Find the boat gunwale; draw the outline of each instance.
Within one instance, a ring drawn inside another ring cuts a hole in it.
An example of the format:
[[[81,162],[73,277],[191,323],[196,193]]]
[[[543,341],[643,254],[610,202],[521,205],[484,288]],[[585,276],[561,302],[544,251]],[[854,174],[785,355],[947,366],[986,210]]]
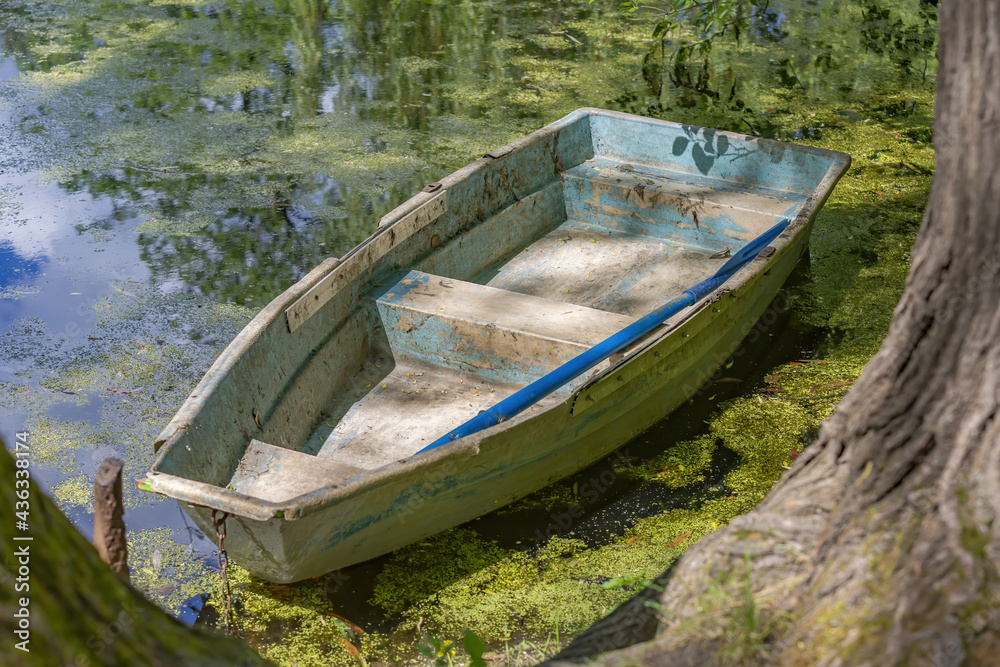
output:
[[[850,156],[842,152],[754,137],[749,137],[752,141],[773,143],[819,157],[829,162],[828,168],[801,206],[793,221],[772,245],[776,251],[768,258],[757,257],[733,276],[728,282],[692,308],[677,322],[662,325],[627,355],[589,379],[563,399],[433,450],[413,455],[281,502],[268,501],[213,484],[162,472],[157,469],[188,428],[198,417],[207,396],[227,378],[227,373],[257,340],[261,331],[277,322],[297,300],[335,273],[355,274],[352,279],[371,267],[354,266],[383,235],[391,235],[386,252],[407,240],[409,234],[397,239],[395,225],[440,193],[421,193],[409,199],[384,217],[375,232],[339,259],[328,258],[262,309],[223,351],[154,443],[157,454],[145,480],[151,490],[190,504],[223,511],[249,519],[267,521],[276,518],[292,520],[311,514],[356,495],[375,489],[391,479],[433,466],[447,459],[459,459],[479,454],[481,447],[498,434],[567,404],[572,405],[581,394],[646,353],[719,298],[722,292],[739,290],[760,272],[765,274],[815,217],[850,164]],[[601,115],[627,121],[682,127],[679,123],[594,108],[581,108],[556,121],[498,149],[441,179],[442,189],[461,181],[485,166],[568,126],[586,116]],[[716,131],[745,142],[749,135]],[[435,221],[427,220],[417,231]]]

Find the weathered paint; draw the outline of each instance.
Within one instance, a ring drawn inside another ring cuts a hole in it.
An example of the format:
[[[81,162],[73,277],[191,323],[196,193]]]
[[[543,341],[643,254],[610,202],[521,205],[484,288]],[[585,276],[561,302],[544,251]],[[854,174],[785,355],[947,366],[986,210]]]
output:
[[[424,192],[389,215],[380,230],[337,263],[328,262],[269,305],[225,351],[158,441],[164,444],[148,476],[151,488],[179,499],[205,531],[212,508],[231,512],[226,548],[253,573],[274,581],[293,581],[373,557],[480,515],[578,470],[618,447],[688,398],[733,350],[778,290],[805,246],[811,221],[850,160],[846,155],[598,110],[582,109],[442,179],[448,207],[435,216],[413,215],[431,200]],[[423,454],[415,453],[465,418],[513,392],[611,324],[639,316],[711,274],[725,261],[712,253],[742,245],[785,215],[794,219],[767,257],[756,258],[722,289],[577,381],[573,390],[553,395],[509,421]],[[310,290],[325,303],[302,311],[292,332],[287,314]],[[579,320],[581,333],[573,335],[554,318],[564,311]],[[295,479],[297,498],[279,490],[278,478]]]
[[[711,129],[673,123],[662,123],[656,119],[644,118],[626,124],[620,123],[618,117],[609,114],[594,117],[590,127],[595,154],[611,159],[632,164],[641,163],[667,167],[672,171],[685,173],[695,178],[702,178],[807,195],[813,192],[814,186],[825,178],[830,166],[829,152],[802,146]]]
[[[762,187],[751,188],[744,185],[641,164],[634,164],[603,158],[596,158],[565,172],[567,214],[569,218],[589,221],[611,230],[667,240],[715,252],[733,244],[735,239],[746,239],[747,227],[766,228],[804,203],[805,197],[802,193],[777,191]]]
[[[573,304],[566,304],[517,292],[411,271],[376,301],[394,358],[412,360],[433,368],[447,368],[472,373],[487,382],[509,382],[527,384],[569,360],[632,322],[634,318]]]

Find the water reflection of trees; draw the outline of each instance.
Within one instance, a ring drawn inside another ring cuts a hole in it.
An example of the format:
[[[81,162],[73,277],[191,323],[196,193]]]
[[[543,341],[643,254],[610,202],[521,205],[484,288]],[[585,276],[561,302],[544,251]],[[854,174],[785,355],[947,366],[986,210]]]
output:
[[[935,2],[908,0],[855,0],[837,3],[819,3],[812,0],[793,0],[778,4],[753,1],[749,30],[738,39],[732,37],[712,39],[708,48],[698,48],[698,32],[670,34],[654,42],[642,68],[656,101],[649,107],[644,99],[620,99],[624,107],[664,117],[682,116],[689,122],[792,140],[818,128],[782,127],[785,116],[802,116],[822,108],[862,106],[890,91],[931,91],[936,61],[937,16]],[[896,116],[915,111],[915,104],[891,112]]]
[[[432,118],[443,114],[482,115],[487,107],[456,102],[455,88],[477,88],[485,81],[518,74],[496,43],[506,37],[510,22],[557,24],[568,16],[583,16],[587,8],[565,8],[555,12],[541,4],[455,3],[432,7],[420,2],[377,2],[349,0],[333,7],[323,0],[276,0],[271,11],[256,3],[228,3],[214,14],[220,36],[209,46],[207,73],[256,70],[270,78],[268,86],[240,92],[238,97],[199,94],[202,109],[237,109],[274,118],[277,131],[295,134],[297,120],[321,113],[348,113],[378,125],[427,132]],[[382,214],[408,197],[422,183],[402,181],[375,203],[326,178],[301,174],[284,176],[290,185],[275,192],[272,207],[229,209],[195,235],[141,234],[142,253],[156,278],[175,276],[221,298],[267,300],[327,255],[342,253],[364,238]],[[206,186],[203,178],[176,179],[156,185],[164,192],[155,205],[163,216],[185,216],[183,191]],[[437,159],[431,146],[419,142],[410,149],[432,165]],[[368,152],[376,153],[386,148],[383,138],[372,135],[365,143]],[[157,109],[177,102],[152,98],[139,101],[144,108]],[[206,61],[205,50],[187,50],[188,66]],[[336,217],[315,212],[336,210]],[[186,15],[195,18],[198,12],[188,9]],[[118,179],[128,189],[128,179]]]
[[[363,240],[372,230],[372,211],[386,209],[391,201],[401,201],[410,193],[397,190],[386,193],[386,201],[377,205],[323,175],[311,175],[299,182],[285,179],[267,186],[273,193],[270,206],[229,206],[207,212],[192,200],[192,192],[208,193],[230,189],[233,179],[222,176],[176,176],[172,178],[138,169],[122,169],[105,175],[86,171],[62,183],[70,192],[87,191],[94,195],[105,195],[115,203],[111,219],[125,221],[143,217],[147,220],[136,229],[141,259],[148,264],[153,279],[163,283],[178,280],[221,301],[258,304],[266,302],[327,257],[335,256]],[[336,219],[317,218],[310,208],[336,208],[340,213]]]
[[[417,1],[231,0],[200,6],[185,4],[138,7],[133,3],[102,0],[104,27],[118,19],[122,30],[144,34],[130,74],[138,84],[122,108],[128,118],[120,123],[174,123],[181,134],[195,122],[207,127],[220,112],[247,114],[268,137],[292,139],[316,130],[323,116],[351,115],[372,128],[357,150],[343,160],[360,163],[360,178],[389,184],[377,192],[313,173],[276,173],[273,159],[263,171],[205,173],[204,165],[125,160],[121,169],[80,171],[62,182],[69,193],[86,190],[114,201],[113,220],[148,218],[156,223],[140,225],[139,244],[155,280],[180,280],[215,297],[238,301],[266,301],[326,256],[343,253],[370,233],[379,217],[423,185],[412,176],[388,180],[377,155],[386,150],[389,129],[428,133],[433,118],[447,113],[476,118],[496,107],[500,99],[462,103],[460,91],[517,74],[498,45],[513,22],[537,31],[592,11],[584,4],[553,9],[541,3],[461,2],[433,6]],[[44,18],[37,23],[50,31],[18,32],[12,42],[24,70],[50,71],[54,66],[81,60],[105,44],[90,31],[95,17],[82,10],[77,25],[63,36]],[[429,181],[442,171],[433,141],[412,141],[405,150],[427,165]],[[233,190],[253,190],[258,181],[272,201],[233,205]],[[146,30],[165,17],[172,20],[151,38]],[[221,209],[205,205],[217,191]],[[105,114],[94,109],[80,109],[80,115]]]
[[[428,4],[415,0],[226,0],[199,7],[186,4],[139,7],[130,2],[102,0],[101,10],[130,29],[143,30],[144,22],[171,18],[171,27],[144,38],[133,89],[120,128],[136,124],[141,132],[154,127],[207,128],[223,114],[240,114],[260,138],[239,144],[239,155],[212,157],[222,149],[204,149],[199,166],[129,163],[123,169],[81,171],[63,182],[67,189],[111,196],[119,221],[146,216],[166,223],[146,226],[137,239],[156,280],[177,279],[224,300],[265,302],[325,256],[342,254],[372,231],[378,218],[456,162],[441,118],[480,119],[480,126],[551,113],[540,100],[549,82],[534,83],[540,72],[581,81],[614,55],[615,29],[578,40],[565,37],[565,27],[587,19],[613,27],[618,20],[613,3],[482,0]],[[856,104],[869,89],[904,88],[933,62],[931,12],[904,0],[862,0],[834,5],[793,0],[757,18],[756,28],[738,44],[719,45],[706,60],[665,67],[672,43],[659,43],[661,65],[647,59],[644,82],[599,98],[564,91],[558,103],[593,103],[710,126],[780,135],[779,115],[799,113],[810,104]],[[84,20],[72,30],[12,33],[7,49],[18,53],[22,69],[43,69],[84,57],[103,43]],[[305,136],[321,141],[350,131],[362,133],[330,150],[355,171],[352,179],[300,160],[277,160],[274,153],[312,155],[294,141]],[[394,150],[418,166],[395,171],[378,160]],[[228,156],[251,164],[246,169],[206,168]],[[915,107],[903,100],[889,113],[906,114]],[[359,131],[334,121],[346,116],[358,120]],[[80,116],[102,112],[81,108]]]
[[[272,205],[267,208],[244,207],[219,211],[208,220],[196,224],[196,232],[183,229],[183,233],[163,233],[155,229],[139,233],[140,257],[150,265],[154,278],[169,280],[174,276],[221,301],[259,305],[265,303],[304,275],[326,257],[338,255],[362,241],[374,228],[368,225],[372,208],[371,203],[343,189],[336,181],[317,175],[300,195],[300,187],[295,183],[276,194]],[[341,206],[344,217],[333,221],[318,220],[306,205],[292,203],[306,198],[312,201],[325,200]],[[400,199],[410,195],[396,192],[395,198]]]

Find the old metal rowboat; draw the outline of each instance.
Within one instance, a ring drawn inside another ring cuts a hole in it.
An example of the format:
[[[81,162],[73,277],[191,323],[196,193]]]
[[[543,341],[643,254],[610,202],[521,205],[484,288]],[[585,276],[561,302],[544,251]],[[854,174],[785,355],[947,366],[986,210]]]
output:
[[[595,462],[658,420],[691,395],[732,352],[781,287],[806,246],[812,220],[850,161],[844,154],[594,109],[582,109],[469,165],[427,188],[382,219],[378,231],[340,260],[328,259],[262,310],[222,354],[154,444],[159,453],[141,487],[178,499],[202,530],[212,535],[212,512],[228,514],[226,545],[231,558],[270,582],[291,582],[372,558],[500,507]],[[536,397],[534,384],[679,296],[694,291],[703,300],[679,301],[638,335]],[[476,431],[461,426],[502,400],[529,395],[516,411],[492,416]],[[750,248],[729,280],[704,282],[753,238],[768,249]]]

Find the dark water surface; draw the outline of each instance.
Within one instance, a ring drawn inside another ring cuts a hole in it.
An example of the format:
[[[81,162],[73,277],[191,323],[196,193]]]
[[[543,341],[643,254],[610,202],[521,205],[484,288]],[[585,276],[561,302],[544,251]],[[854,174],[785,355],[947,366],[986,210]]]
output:
[[[649,58],[651,19],[619,16],[612,3],[479,0],[474,2],[250,0],[205,3],[116,1],[22,3],[6,0],[0,7],[0,434],[9,443],[22,428],[33,433],[33,474],[85,534],[91,532],[90,479],[102,459],[117,455],[126,461],[126,498],[136,583],[187,622],[196,618],[214,548],[176,506],[130,488],[151,462],[151,441],[226,344],[260,308],[327,256],[340,256],[373,232],[379,218],[428,183],[582,105],[611,108],[791,140],[822,136],[825,122],[814,119],[816,109],[836,110],[837,122],[848,126],[875,110],[905,133],[925,125],[909,119],[932,91],[934,27],[918,2],[775,2],[739,45],[717,46],[709,69],[678,70],[662,59]],[[771,365],[811,355],[821,335],[786,315],[725,373],[730,378],[627,447],[633,456],[653,457],[673,442],[704,433],[704,420],[719,400],[753,385]],[[612,482],[576,528],[580,538],[597,545],[620,528],[617,519],[692,500],[688,495]],[[509,547],[528,548],[556,522],[552,511],[526,510],[515,517],[483,517],[475,529]],[[355,567],[352,617],[379,622],[365,592],[382,560]],[[736,457],[721,448],[705,483],[712,491]],[[574,478],[582,484],[610,465],[604,461]]]

